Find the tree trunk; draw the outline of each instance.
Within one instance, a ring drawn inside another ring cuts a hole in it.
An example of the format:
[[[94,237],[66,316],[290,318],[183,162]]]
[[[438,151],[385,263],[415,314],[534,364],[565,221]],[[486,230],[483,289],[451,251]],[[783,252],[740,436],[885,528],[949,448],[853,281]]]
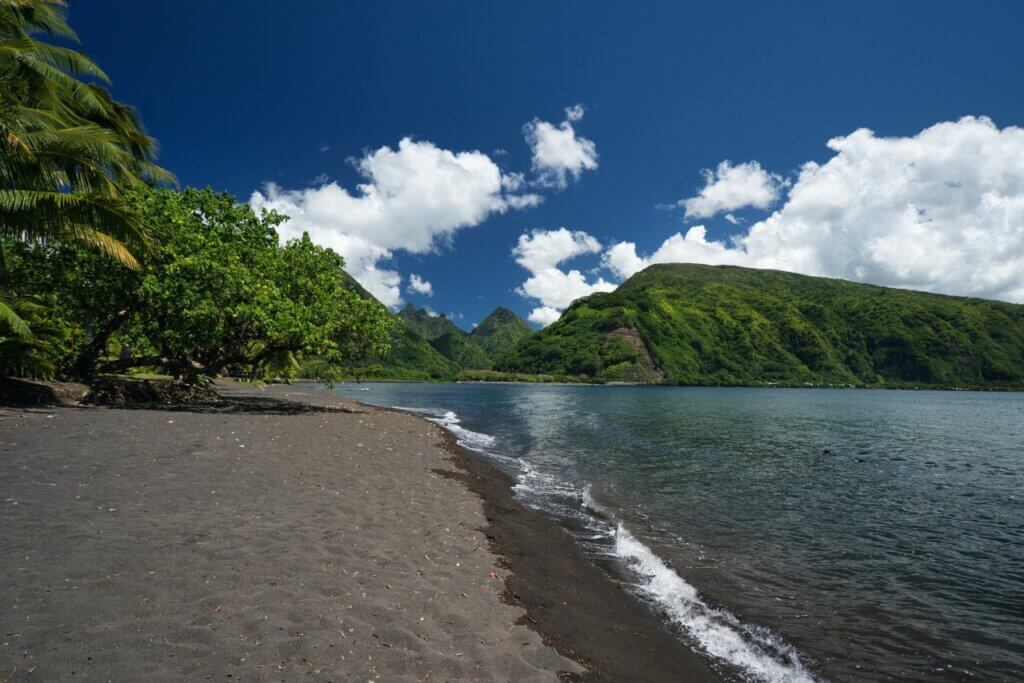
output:
[[[106,350],[110,338],[121,326],[126,318],[128,313],[127,309],[123,309],[111,317],[98,328],[80,352],[73,367],[73,373],[80,378],[89,379],[95,376],[100,355]]]
[[[7,265],[6,249],[3,240],[0,238],[0,288],[5,288],[9,286],[9,275]]]

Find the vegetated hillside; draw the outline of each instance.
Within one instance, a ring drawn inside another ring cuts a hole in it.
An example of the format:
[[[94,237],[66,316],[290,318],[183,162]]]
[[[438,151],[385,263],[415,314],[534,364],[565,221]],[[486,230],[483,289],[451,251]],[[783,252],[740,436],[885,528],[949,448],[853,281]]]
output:
[[[433,348],[459,368],[469,370],[490,370],[495,358],[509,351],[520,340],[534,332],[531,327],[509,309],[499,308],[488,315],[472,333],[465,332],[443,315],[436,315],[408,304],[396,314],[409,330],[428,341]]]
[[[482,348],[490,359],[494,361],[512,350],[519,342],[533,334],[534,330],[520,317],[508,308],[498,307],[476,326],[469,336],[470,340]]]
[[[383,357],[367,359],[357,367],[351,369],[356,376],[407,380],[452,379],[459,377],[462,371],[490,370],[493,362],[481,346],[472,341],[470,335],[455,325],[443,315],[433,315],[408,303],[404,308],[394,314],[395,323],[391,339],[391,350]],[[365,298],[374,298],[353,279],[349,278],[351,287]]]
[[[409,303],[398,312],[397,316],[408,330],[429,342],[430,346],[454,365],[449,376],[455,375],[459,369],[491,369],[491,361],[480,347],[470,342],[468,333],[451,322],[446,316],[430,313],[424,309],[419,309]]]
[[[449,378],[457,374],[460,368],[436,350],[427,340],[399,322],[392,335],[391,350],[384,357],[371,360],[364,369],[366,376],[402,379],[438,379]]]
[[[555,324],[522,342],[496,365],[500,371],[576,375],[603,381],[632,381],[695,384],[847,384],[881,386],[918,386],[1024,388],[1024,306],[994,301],[937,295],[775,271],[689,264],[654,265],[633,276],[612,293],[598,294],[576,301]]]
[[[431,346],[446,358],[465,369],[490,369],[492,365],[491,360],[483,350],[471,341],[466,333],[460,332],[450,332],[430,341]]]
[[[418,309],[411,303],[407,303],[397,314],[400,319],[415,332],[429,341],[432,341],[446,334],[460,334],[464,337],[467,333],[454,324],[444,314],[432,314],[424,309]]]
[[[367,290],[352,276],[347,271],[343,270],[341,272],[341,278],[347,287],[357,293],[362,299],[370,299],[377,301],[375,297]]]
[[[396,318],[391,337],[391,349],[384,357],[367,359],[352,371],[359,376],[404,379],[440,379],[453,377],[459,372],[460,367],[446,358],[433,347],[428,340],[413,330],[400,314],[392,314]],[[363,298],[377,300],[372,295],[347,273],[343,273],[347,284]]]

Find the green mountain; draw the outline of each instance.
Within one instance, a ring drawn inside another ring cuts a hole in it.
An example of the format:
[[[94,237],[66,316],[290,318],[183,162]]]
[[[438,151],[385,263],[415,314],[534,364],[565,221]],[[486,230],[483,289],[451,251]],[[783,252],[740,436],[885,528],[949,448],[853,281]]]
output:
[[[491,369],[492,361],[482,349],[471,341],[467,334],[461,330],[457,332],[450,332],[430,341],[431,346],[446,358],[464,369]]]
[[[519,342],[533,334],[534,330],[521,318],[512,311],[503,307],[498,307],[480,322],[469,335],[469,339],[483,349],[489,358],[494,361],[512,350]]]
[[[508,372],[563,374],[596,380],[708,384],[847,384],[881,386],[920,386],[1024,388],[1024,305],[923,293],[774,271],[688,264],[654,265],[630,278],[615,291],[578,300],[554,324],[522,342],[495,367]]]
[[[460,368],[472,370],[488,370],[492,367],[494,359],[511,350],[519,341],[533,333],[532,328],[508,308],[498,308],[486,317],[471,333],[467,333],[450,321],[446,316],[431,314],[423,309],[419,309],[409,303],[396,314],[403,322],[406,328],[429,342],[436,351]]]
[[[402,315],[404,311],[394,314],[397,322],[392,333],[391,348],[387,355],[381,358],[370,358],[355,372],[361,376],[410,379],[440,379],[454,377],[461,368],[449,360],[432,346],[430,342],[411,327]],[[377,300],[350,275],[343,271],[347,285],[363,299]],[[422,311],[422,316],[427,316],[426,312]]]
[[[412,303],[408,303],[397,314],[399,318],[403,320],[408,327],[421,336],[429,341],[434,340],[446,334],[466,335],[467,334],[453,323],[443,314],[432,314],[423,309],[418,309]]]
[[[423,309],[419,309],[409,302],[396,314],[407,330],[426,341],[438,353],[450,362],[452,366],[447,376],[452,376],[462,369],[490,369],[491,361],[479,347],[468,341],[468,334],[443,315],[432,314]]]
[[[393,333],[391,343],[391,349],[387,355],[371,362],[367,369],[367,375],[408,379],[436,379],[449,378],[457,374],[460,368],[435,349],[428,341],[406,326],[399,324]]]

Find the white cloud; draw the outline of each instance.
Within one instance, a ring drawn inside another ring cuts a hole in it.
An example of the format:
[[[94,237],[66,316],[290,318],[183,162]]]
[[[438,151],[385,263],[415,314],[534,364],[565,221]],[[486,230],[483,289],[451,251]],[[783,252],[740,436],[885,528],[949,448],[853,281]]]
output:
[[[716,170],[704,169],[702,173],[706,184],[695,197],[680,200],[679,205],[684,207],[686,218],[707,218],[723,211],[731,211],[747,207],[766,209],[778,199],[780,190],[785,184],[780,176],[768,173],[755,161],[734,165],[729,160],[721,161]]]
[[[573,124],[581,120],[584,112],[583,106],[578,104],[566,109],[567,119],[557,125],[536,119],[524,126],[524,134],[532,152],[532,166],[539,186],[563,189],[567,187],[569,176],[577,180],[584,170],[594,170],[598,168],[598,158],[594,141],[576,135]]]
[[[576,122],[582,119],[586,110],[580,102],[565,109],[566,119],[571,122]]]
[[[638,255],[635,244],[631,242],[620,242],[609,248],[603,256],[603,264],[622,278],[627,278],[654,263],[700,263],[718,265],[744,265],[745,254],[740,250],[731,247],[723,242],[707,240],[705,226],[692,226],[685,235],[677,233],[669,238],[651,255],[644,257]]]
[[[517,263],[533,273],[553,266],[580,255],[599,253],[602,247],[598,240],[583,231],[571,231],[563,227],[555,230],[535,230],[528,234],[521,235],[516,246],[512,251]]]
[[[547,306],[542,306],[533,309],[528,316],[528,321],[545,327],[555,322],[560,318],[561,312],[560,310]]]
[[[415,293],[427,296],[433,296],[433,291],[432,284],[428,281],[415,274],[410,274],[409,283],[408,287],[409,291]]]
[[[651,256],[640,257],[632,243],[619,243],[605,253],[605,263],[624,278],[651,262],[678,261],[726,263],[836,277],[882,285],[1024,302],[1024,128],[1014,127],[999,128],[986,117],[965,117],[958,121],[939,123],[911,137],[881,138],[865,128],[827,142],[834,155],[823,164],[804,164],[783,206],[729,243],[707,240],[703,228],[692,228],[685,236],[673,235]]]
[[[613,290],[615,285],[600,278],[592,283],[578,270],[563,271],[558,266],[563,262],[578,256],[601,253],[601,243],[584,231],[571,231],[564,227],[554,230],[535,230],[528,234],[521,235],[512,253],[517,263],[530,272],[530,276],[516,291],[522,296],[538,300],[541,305],[530,314],[529,319],[533,322],[546,325],[557,320],[560,312],[575,300],[593,293]]]
[[[271,182],[251,196],[249,204],[256,210],[273,209],[291,217],[278,229],[283,239],[296,237],[307,231],[315,242],[333,248],[346,258],[346,269],[384,304],[394,307],[401,302],[401,275],[395,271],[377,267],[397,250],[423,254],[449,242],[457,230],[477,225],[493,214],[537,205],[541,198],[531,194],[513,194],[522,184],[521,179],[504,174],[487,155],[477,151],[457,152],[442,149],[429,142],[403,138],[396,149],[385,146],[368,153],[354,163],[365,180],[353,192],[333,182],[298,190],[284,190]]]

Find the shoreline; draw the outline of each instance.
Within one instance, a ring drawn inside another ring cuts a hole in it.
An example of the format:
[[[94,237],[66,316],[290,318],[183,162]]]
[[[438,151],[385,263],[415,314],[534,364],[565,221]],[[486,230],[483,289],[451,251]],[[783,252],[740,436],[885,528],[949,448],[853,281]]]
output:
[[[653,611],[650,606],[624,588],[624,581],[613,577],[593,561],[556,521],[516,500],[513,491],[514,479],[461,442],[452,431],[414,411],[352,399],[359,407],[414,417],[439,431],[451,462],[461,472],[441,475],[457,479],[480,500],[488,526],[483,531],[490,549],[499,559],[499,566],[508,570],[501,598],[504,603],[526,610],[519,623],[540,635],[547,646],[584,667],[586,674],[560,676],[563,680],[618,681],[712,682],[724,680],[711,666],[710,660],[683,642],[669,623]],[[321,392],[325,385],[312,382]]]
[[[587,387],[674,388],[757,389],[832,390],[851,390],[909,392],[991,393],[1024,393],[1024,386],[1012,387],[989,386],[971,387],[946,386],[848,385],[750,384],[684,384],[610,381],[606,382],[529,381],[462,379],[457,378],[437,379],[407,379],[372,377],[363,377],[358,382],[353,378],[346,378],[333,383],[359,384],[364,383],[402,384],[481,384],[541,386],[578,386]],[[325,384],[326,380],[298,377],[289,381],[296,383]]]
[[[514,479],[487,460],[484,456],[460,444],[455,433],[414,410],[374,404],[350,398],[357,406],[411,416],[440,431],[450,462],[461,471],[455,474],[443,474],[459,481],[481,501],[487,521],[487,529],[481,529],[505,574],[501,601],[527,611],[519,621],[543,638],[543,642],[561,655],[578,663],[586,670],[583,674],[562,674],[562,680],[610,681],[631,680],[672,683],[683,681],[699,683],[724,680],[707,659],[680,639],[669,622],[654,612],[652,607],[624,589],[624,580],[614,577],[595,563],[558,522],[516,500],[513,490]],[[321,383],[309,382],[313,390],[333,396]]]
[[[735,616],[714,599],[699,595],[701,584],[664,561],[658,550],[648,546],[577,482],[575,490],[580,493],[583,518],[568,514],[556,502],[554,511],[540,502],[537,509],[520,498],[522,467],[509,464],[515,459],[492,449],[493,436],[467,429],[443,401],[429,410],[401,407],[409,404],[371,403],[349,392],[345,397],[368,407],[411,414],[442,428],[454,462],[466,473],[465,483],[483,499],[491,525],[511,533],[488,535],[495,553],[505,557],[522,557],[517,565],[510,564],[509,586],[519,582],[527,591],[510,590],[511,603],[526,608],[532,617],[541,607],[547,620],[533,625],[558,651],[597,671],[589,652],[611,653],[607,670],[611,679],[631,678],[631,674],[615,670],[615,663],[622,660],[670,662],[634,677],[640,680],[732,680],[750,675],[759,680],[814,680],[814,675],[792,648],[777,656],[776,648],[790,647],[776,635],[747,639]],[[579,613],[599,623],[632,622],[622,630],[630,642],[587,634],[584,647],[578,647],[578,633],[563,630],[561,621],[580,621]],[[564,600],[560,596],[577,589],[580,574],[596,579],[587,587],[600,597],[592,604]],[[538,566],[561,564],[561,578],[535,571]],[[609,604],[620,601],[617,614],[611,617]],[[550,589],[567,575],[575,580]],[[553,557],[549,548],[563,546]],[[648,627],[656,621],[656,635]],[[539,548],[536,538],[546,539]],[[328,389],[314,385],[316,391]]]
[[[456,436],[442,427],[451,460],[462,472],[461,482],[481,499],[489,525],[487,536],[492,551],[502,559],[502,566],[508,570],[502,600],[527,611],[523,621],[561,655],[577,661],[589,671],[584,680],[722,681],[705,657],[688,647],[652,609],[622,587],[624,583],[597,566],[555,521],[515,500],[512,488],[514,481],[477,453],[459,444]],[[398,408],[373,407],[409,413]]]

